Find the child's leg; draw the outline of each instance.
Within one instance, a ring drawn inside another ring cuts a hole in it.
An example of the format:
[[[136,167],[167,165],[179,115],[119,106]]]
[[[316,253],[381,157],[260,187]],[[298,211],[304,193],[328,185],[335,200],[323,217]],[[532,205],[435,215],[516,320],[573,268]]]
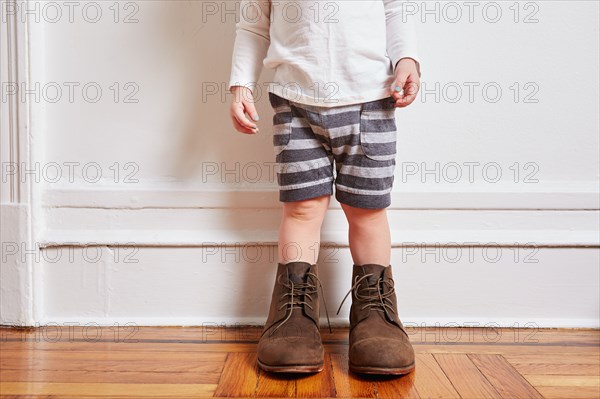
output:
[[[283,202],[283,213],[279,233],[279,260],[276,270],[275,284],[272,293],[267,320],[257,346],[257,361],[260,368],[272,372],[318,372],[324,369],[324,350],[319,330],[319,318],[320,296],[318,274],[317,260],[321,225],[329,203],[330,194],[309,199]]]
[[[391,260],[391,238],[386,209],[366,209],[353,207],[346,204],[341,203],[341,206],[347,218],[349,225],[349,242],[350,250],[354,263],[358,265],[373,263],[383,265],[389,265]]]
[[[316,263],[318,257],[320,241],[320,233],[323,220],[330,201],[330,195],[326,195],[307,200],[283,202],[283,212],[279,232],[279,245],[278,254],[280,263],[286,263],[294,261],[304,261],[312,264]]]
[[[391,264],[391,241],[386,209],[364,209],[354,207],[341,203],[350,225],[349,237],[350,249],[354,263],[352,270],[352,303],[351,309],[348,359],[350,371],[357,373],[389,374],[396,375],[410,373],[415,367],[415,354],[407,332],[398,315],[398,306]]]

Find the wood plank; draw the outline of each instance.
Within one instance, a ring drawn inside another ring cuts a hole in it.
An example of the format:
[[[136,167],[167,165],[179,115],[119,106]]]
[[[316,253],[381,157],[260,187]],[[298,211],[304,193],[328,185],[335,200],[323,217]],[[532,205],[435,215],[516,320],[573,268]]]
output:
[[[524,375],[525,379],[535,386],[564,386],[575,387],[579,386],[600,387],[600,377],[598,376],[563,375],[545,375],[542,374],[538,375]]]
[[[375,387],[373,382],[369,378],[353,373],[349,372],[348,365],[348,355],[335,353],[336,354],[330,354],[333,371],[333,376],[337,397],[349,397],[372,398],[376,397]]]
[[[548,352],[540,354],[530,354],[524,353],[512,355],[502,355],[506,360],[513,365],[518,364],[541,364],[545,363],[571,365],[575,364],[582,365],[600,365],[600,354],[584,354],[576,355],[572,354],[567,356],[563,354],[547,353]]]
[[[541,394],[547,399],[563,399],[567,398],[572,399],[596,399],[600,398],[600,389],[596,387],[578,387],[564,386],[560,387],[556,386],[540,386],[536,387]]]
[[[500,395],[493,387],[466,354],[434,354],[433,356],[456,390],[459,394],[461,398],[471,398],[475,399],[492,398],[500,398]]]
[[[22,395],[26,394],[31,395],[68,395],[80,397],[85,395],[94,396],[110,396],[119,395],[123,397],[131,397],[140,396],[151,397],[160,396],[183,397],[212,397],[216,388],[216,384],[137,384],[133,383],[121,384],[85,383],[60,383],[16,382],[3,382],[0,387],[0,395]]]
[[[44,382],[79,383],[97,382],[106,383],[127,383],[131,382],[140,383],[163,383],[167,384],[171,383],[188,384],[217,384],[221,375],[221,366],[219,366],[219,371],[212,370],[199,370],[196,372],[150,372],[128,371],[110,371],[106,372],[102,371],[70,370],[65,371],[47,370],[0,370],[0,382]]]
[[[544,375],[569,375],[592,376],[600,376],[600,363],[594,364],[579,364],[545,363],[519,363],[509,362],[520,374],[525,375],[543,374]]]
[[[146,397],[142,395],[138,396],[130,396],[112,395],[108,396],[96,395],[53,395],[50,397],[47,395],[9,395],[5,396],[2,396],[2,399],[23,399],[25,398],[30,399],[34,398],[45,399],[58,399],[62,398],[77,399],[96,399],[100,398],[105,397],[112,399],[133,399],[137,398],[142,399]],[[164,395],[162,396],[152,396],[153,399],[173,399],[173,396]],[[356,399],[354,398],[328,397],[323,397],[319,399]],[[236,399],[257,399],[253,396],[246,396],[244,397],[236,397]],[[281,399],[288,399],[286,398],[278,398]],[[276,398],[269,398],[272,399],[278,399]],[[205,399],[205,396],[201,397]]]
[[[158,358],[154,359],[147,354],[143,356],[131,356],[131,359],[124,358],[120,360],[108,358],[108,359],[90,357],[84,358],[68,353],[57,353],[52,356],[38,355],[28,357],[5,359],[3,355],[0,359],[0,370],[46,370],[67,371],[71,370],[78,371],[128,371],[135,370],[141,372],[196,372],[201,370],[211,372],[220,372],[225,361],[204,361],[196,354],[179,359],[175,358],[171,359]]]
[[[248,353],[256,351],[256,343],[219,343],[205,344],[166,342],[139,342],[135,343],[115,342],[35,342],[4,342],[0,347],[0,352],[6,350],[23,351],[28,352],[32,350],[41,351],[47,351],[66,352],[70,351],[113,352],[162,352],[193,353],[200,354],[206,352],[244,352]]]
[[[75,399],[98,399],[104,396],[76,395],[52,395],[51,399],[56,399],[64,398]],[[46,395],[10,395],[8,396],[2,396],[2,399],[34,399],[32,398],[41,399],[50,399],[48,396]],[[134,399],[136,398],[143,399],[147,396],[128,396],[113,395],[107,396],[111,399]],[[173,396],[168,396],[152,396],[153,399],[173,399]],[[331,397],[323,397],[319,399],[355,399],[357,398]],[[235,399],[257,399],[253,396],[248,397],[238,397]],[[288,399],[286,398],[279,398],[282,399]],[[272,399],[277,399],[275,398],[269,398]]]
[[[134,343],[96,342],[92,343],[88,342],[40,342],[36,343],[28,342],[6,342],[1,345],[0,350],[15,350],[58,351],[62,352],[75,351],[99,351],[122,352],[162,352],[166,351],[182,353],[225,352],[241,352],[250,353],[256,351],[256,343],[209,343],[205,344],[193,343],[186,343],[142,342]],[[492,354],[501,354],[505,356],[548,354],[575,356],[593,355],[597,349],[588,346],[532,345],[485,343],[471,343],[446,345],[440,344],[421,344],[417,343],[413,346],[422,353],[469,353],[474,352]],[[328,344],[324,346],[328,351],[340,353],[348,352],[348,344]]]
[[[332,353],[343,354],[348,353],[348,351],[349,347],[347,343],[343,344],[324,344],[324,347],[325,353]]]
[[[542,345],[538,346],[533,345],[529,346],[513,345],[508,344],[504,345],[486,344],[474,344],[468,345],[458,344],[446,345],[441,344],[437,345],[414,345],[415,349],[422,353],[456,353],[460,354],[467,353],[475,353],[508,356],[533,355],[543,355],[547,354],[567,356],[575,356],[590,355],[590,347],[582,347],[562,346],[558,345],[554,346],[546,346]]]
[[[423,398],[443,398],[454,399],[460,397],[457,391],[455,390],[450,381],[434,358],[432,354],[424,353],[416,353],[415,377],[414,384],[419,396]]]
[[[590,347],[597,347],[600,343],[600,330],[594,329],[553,329],[547,329],[535,327],[527,328],[468,327],[415,327],[407,326],[407,332],[413,344],[500,344],[523,345],[586,345]]]
[[[530,399],[533,398],[542,398],[539,392],[522,376],[500,355],[474,354],[468,354],[469,357],[486,378],[487,378],[502,398],[509,398],[513,399],[518,398]]]
[[[219,397],[242,397],[246,396],[250,397],[255,395],[258,379],[258,374],[257,357],[256,353],[243,353],[233,352],[228,354],[220,379],[215,392],[214,396]]]
[[[17,338],[21,339],[42,337],[47,336],[65,341],[97,336],[102,339],[136,339],[141,340],[150,338],[165,337],[177,339],[198,339],[207,340],[234,341],[244,340],[249,341],[258,340],[263,326],[240,325],[234,324],[227,325],[214,323],[205,323],[204,326],[145,326],[141,327],[133,324],[112,326],[78,325],[53,325],[34,328],[12,328],[0,327],[0,339]],[[343,329],[339,329],[339,333],[343,335]]]
[[[43,357],[46,359],[60,359],[64,360],[77,359],[88,359],[92,357],[95,359],[120,361],[125,360],[142,360],[150,358],[164,360],[177,360],[179,359],[187,361],[216,362],[224,362],[227,356],[227,352],[209,352],[205,351],[190,353],[181,353],[170,351],[154,351],[150,357],[146,351],[79,351],[75,350],[65,351],[46,351],[33,348],[26,351],[28,357]],[[23,358],[24,350],[2,350],[0,360],[10,360]]]
[[[330,354],[326,352],[324,356],[324,367],[321,372],[312,374],[304,377],[299,378],[296,382],[296,397],[301,398],[312,398],[335,397],[336,393],[333,378],[333,372]]]
[[[117,328],[113,326],[53,326],[24,329],[0,327],[0,342],[12,339],[27,340],[25,339],[56,340],[63,342],[71,342],[92,337],[96,339],[118,341],[137,341],[162,339],[173,341],[203,341],[207,343],[215,343],[240,342],[257,343],[261,335],[263,327],[261,325],[255,326],[231,324],[226,327],[222,324],[206,323],[206,326],[128,326],[122,325]],[[347,327],[332,327],[333,332],[329,333],[328,329],[322,329],[321,334],[324,341],[346,341],[348,337]]]
[[[256,398],[293,398],[296,394],[296,382],[297,374],[293,373],[274,373],[266,372],[259,368],[258,384],[256,392]]]
[[[29,351],[35,348],[36,351],[56,351],[60,352],[77,351],[108,352],[162,352],[167,351],[181,353],[192,353],[201,354],[207,352],[240,352],[251,353],[256,351],[256,344],[252,343],[227,343],[205,344],[183,343],[146,342],[132,343],[96,342],[92,344],[89,342],[58,342],[54,343],[46,342],[33,343],[25,342],[6,342],[0,347],[0,351],[9,350],[22,350]]]
[[[391,377],[380,376],[375,383],[376,394],[379,399],[402,399],[406,398],[411,399],[416,399],[420,398],[414,383],[416,372],[412,372],[404,375]]]

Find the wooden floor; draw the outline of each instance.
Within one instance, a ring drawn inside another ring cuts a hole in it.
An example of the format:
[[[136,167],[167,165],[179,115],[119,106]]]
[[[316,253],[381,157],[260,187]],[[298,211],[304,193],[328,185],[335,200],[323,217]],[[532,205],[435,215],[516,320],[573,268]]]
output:
[[[410,328],[410,334],[417,356],[416,370],[412,373],[396,378],[371,377],[367,378],[349,373],[347,369],[347,329],[334,329],[332,335],[326,328],[321,332],[326,348],[326,367],[321,373],[305,376],[279,376],[259,371],[256,366],[256,344],[261,327],[217,328],[167,327],[144,327],[125,329],[91,327],[84,331],[80,328],[47,328],[33,329],[0,328],[0,393],[2,398],[48,397],[83,398],[87,397],[134,398],[221,397],[426,398],[600,398],[600,330],[539,329],[425,328]]]

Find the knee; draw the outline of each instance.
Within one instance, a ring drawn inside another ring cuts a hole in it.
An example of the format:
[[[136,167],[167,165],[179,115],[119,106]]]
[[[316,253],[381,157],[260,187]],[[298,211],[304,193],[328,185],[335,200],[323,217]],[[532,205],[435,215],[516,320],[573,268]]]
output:
[[[349,224],[354,225],[368,225],[386,219],[387,217],[386,209],[370,209],[353,207],[342,203],[341,206],[345,214]]]
[[[311,199],[299,201],[287,202],[284,203],[284,214],[286,218],[290,218],[302,222],[309,222],[314,221],[319,222],[323,219],[329,204],[330,196],[323,196]]]

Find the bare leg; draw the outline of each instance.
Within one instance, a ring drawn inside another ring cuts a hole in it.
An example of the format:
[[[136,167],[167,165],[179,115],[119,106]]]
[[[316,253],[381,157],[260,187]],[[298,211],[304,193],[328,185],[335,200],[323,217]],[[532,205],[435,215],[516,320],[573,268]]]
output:
[[[353,207],[345,204],[341,204],[347,218],[349,225],[349,244],[352,257],[355,264],[360,265],[371,263],[388,266],[391,260],[391,236],[386,209],[366,209]]]
[[[280,263],[286,263],[296,261],[304,261],[313,264],[317,262],[320,243],[320,233],[323,220],[330,201],[330,196],[328,195],[307,200],[288,202],[283,202],[283,212],[279,232],[279,242],[278,255]]]

